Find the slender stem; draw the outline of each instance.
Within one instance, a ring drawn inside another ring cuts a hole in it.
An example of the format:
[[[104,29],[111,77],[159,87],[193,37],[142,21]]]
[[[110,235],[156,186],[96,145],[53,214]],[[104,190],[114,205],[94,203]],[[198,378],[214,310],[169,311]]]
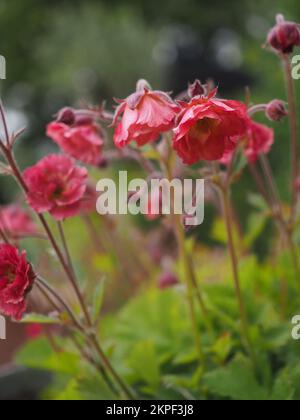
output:
[[[249,166],[251,174],[253,178],[260,193],[273,212],[273,208],[272,201],[262,179],[261,175],[260,175],[258,170],[256,166],[256,164],[250,163]]]
[[[287,228],[286,230],[287,242],[289,250],[290,250],[292,260],[295,272],[296,278],[297,281],[300,282],[300,270],[299,257],[298,252],[293,239],[292,234]]]
[[[59,233],[63,247],[65,254],[65,256],[69,266],[69,268],[72,272],[73,276],[76,277],[75,272],[73,265],[71,256],[66,238],[66,236],[64,230],[63,223],[64,222],[61,221],[57,222],[58,228]]]
[[[74,334],[70,333],[69,337],[84,359],[96,368],[102,376],[105,382],[111,391],[116,395],[117,395],[117,391],[114,385],[108,375],[106,371],[101,364],[97,363],[97,362],[93,357],[92,355],[87,352],[83,346],[79,343]]]
[[[185,283],[187,287],[187,297],[192,328],[193,331],[196,348],[199,356],[199,360],[201,364],[204,362],[204,355],[202,347],[202,342],[200,332],[198,325],[194,301],[193,288],[195,287],[197,290],[197,281],[193,282],[192,278],[196,279],[193,270],[193,266],[190,264],[189,257],[186,247],[185,240],[185,234],[184,227],[181,221],[180,217],[172,212],[172,220],[175,230],[175,232],[179,249],[179,256],[182,261],[184,266],[185,276]],[[169,180],[171,183],[173,176],[172,169],[170,164],[167,159],[164,163],[166,173]],[[173,203],[174,198],[173,196],[172,201]]]
[[[233,230],[231,218],[230,206],[229,189],[227,188],[219,188],[223,206],[228,239],[228,247],[230,255],[235,289],[236,294],[238,302],[241,321],[242,333],[250,355],[252,359],[254,366],[256,366],[256,359],[255,354],[250,337],[249,328],[245,305],[241,289],[239,275],[237,254],[235,248],[233,236]]]
[[[276,212],[278,212],[281,216],[282,214],[282,208],[281,201],[277,186],[275,182],[274,176],[268,159],[266,155],[261,153],[260,157],[260,161],[267,181],[268,181],[270,190],[270,195],[272,198],[273,203],[275,207]]]
[[[196,311],[195,306],[193,293],[193,289],[194,285],[192,279],[191,267],[189,261],[188,255],[186,251],[185,240],[185,235],[184,228],[179,217],[175,217],[176,219],[176,232],[179,249],[180,256],[182,261],[184,265],[185,277],[185,282],[187,286],[187,296],[189,307],[190,315],[192,326],[196,347],[199,357],[200,363],[204,363],[204,355],[202,347],[202,342],[199,327],[197,321]]]
[[[59,313],[61,312],[61,309],[52,297],[52,295],[62,304],[64,308],[69,314],[75,326],[84,336],[85,330],[80,324],[76,317],[73,313],[69,306],[44,279],[38,278],[36,284],[40,291],[54,309]],[[92,356],[88,355],[82,347],[77,341],[72,331],[70,331],[69,336],[85,359],[95,367],[98,369],[104,380],[112,391],[115,392],[115,390],[104,368],[95,361]]]
[[[50,305],[52,307],[59,313],[61,313],[61,308],[55,301],[49,293],[48,289],[45,289],[40,282],[39,283],[37,280],[36,285],[40,292]]]
[[[81,292],[73,273],[65,259],[54,237],[49,226],[46,221],[44,215],[38,215],[39,218],[43,226],[59,260],[64,269],[65,272],[72,285],[74,290],[82,309],[89,327],[92,327],[92,322]]]
[[[260,155],[260,158],[265,177],[269,187],[270,195],[271,196],[270,201],[266,201],[270,208],[273,216],[276,220],[280,231],[285,239],[287,246],[290,252],[295,274],[296,279],[299,283],[300,279],[300,266],[299,262],[298,253],[294,242],[293,237],[292,231],[288,223],[285,219],[283,214],[281,202],[277,186],[276,185],[275,180],[268,158],[264,155]]]
[[[135,400],[135,397],[132,391],[118,374],[115,370],[106,356],[95,335],[95,334],[92,333],[89,337],[91,344],[93,344],[98,354],[103,365],[110,373],[126,397],[132,400]]]
[[[4,107],[1,98],[0,101],[0,110],[1,118],[3,122],[3,124],[5,135],[7,149],[8,148],[10,147],[10,138],[7,123],[5,115]]]
[[[283,64],[286,82],[287,95],[289,110],[290,135],[291,137],[291,183],[292,193],[291,216],[291,220],[293,221],[296,215],[297,199],[296,181],[298,176],[299,167],[298,144],[298,138],[297,115],[297,110],[295,92],[294,85],[292,77],[292,70],[289,56],[284,54],[283,59]]]
[[[39,276],[36,280],[38,284],[39,284],[51,294],[55,297],[58,302],[59,302],[69,315],[72,320],[74,324],[80,331],[84,331],[84,328],[79,321],[67,302],[63,299],[61,295],[56,292],[53,287],[49,285],[46,281]]]

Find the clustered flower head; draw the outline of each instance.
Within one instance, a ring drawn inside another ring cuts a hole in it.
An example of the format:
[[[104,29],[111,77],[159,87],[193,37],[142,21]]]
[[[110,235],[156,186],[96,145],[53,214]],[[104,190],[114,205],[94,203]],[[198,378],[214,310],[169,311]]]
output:
[[[281,54],[288,54],[292,53],[295,47],[300,46],[300,28],[298,24],[294,22],[285,21],[284,17],[281,15],[277,15],[277,23],[269,32],[267,40],[267,44],[273,48],[277,52]]]
[[[18,321],[22,318],[26,310],[26,298],[32,287],[34,282],[35,276],[31,266],[27,261],[25,252],[20,253],[14,246],[7,244],[0,244],[0,312]]]
[[[101,162],[105,135],[101,126],[95,122],[93,117],[87,116],[77,116],[73,110],[69,108],[62,109],[58,116],[58,120],[50,123],[47,127],[47,135],[60,146],[63,151],[72,157],[85,163],[96,166]]]
[[[28,190],[28,203],[36,212],[41,213],[48,212],[57,220],[61,220],[76,215],[81,209],[81,201],[86,191],[87,185],[87,170],[82,167],[76,166],[74,160],[65,155],[49,155],[34,166],[24,171],[24,177]]]

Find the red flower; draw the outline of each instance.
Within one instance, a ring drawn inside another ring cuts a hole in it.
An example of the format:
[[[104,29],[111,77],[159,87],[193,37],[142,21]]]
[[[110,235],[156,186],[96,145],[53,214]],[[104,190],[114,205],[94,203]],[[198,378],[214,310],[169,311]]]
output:
[[[85,193],[86,189],[87,171],[86,169],[75,165],[73,160],[67,156],[59,155],[49,155],[43,159],[37,164],[24,172],[24,179],[28,188],[28,201],[30,206],[39,213],[48,212],[57,220],[59,220],[76,215],[81,210],[81,200]]]
[[[182,103],[183,109],[178,119],[178,124],[174,131],[174,137],[173,146],[185,164],[193,164],[201,160],[213,161],[221,159],[229,147],[232,147],[232,141],[246,132],[246,107],[241,103],[236,101],[220,100],[215,98],[216,91],[213,91],[208,97],[200,96],[195,97],[188,103]]]
[[[26,310],[26,297],[32,288],[35,276],[31,266],[26,259],[26,255],[25,251],[20,254],[16,248],[7,244],[2,244],[0,247],[0,310],[4,315],[9,316],[16,320],[20,320]]]
[[[163,290],[169,288],[173,287],[179,284],[179,281],[177,277],[172,273],[168,271],[166,271],[159,277],[158,281],[158,285],[159,289]]]
[[[277,15],[277,25],[271,29],[268,35],[267,43],[274,49],[279,52],[283,54],[288,54],[292,53],[295,47],[300,45],[300,28],[298,24],[291,22],[285,21],[283,15]]]
[[[248,126],[247,132],[245,136],[242,140],[244,141],[244,151],[245,155],[250,163],[255,163],[257,160],[260,154],[267,154],[269,153],[274,142],[274,131],[270,128],[262,124],[257,123],[250,119],[249,119],[247,124]],[[234,149],[233,147],[227,151],[220,162],[226,165],[230,163],[234,153]]]
[[[114,134],[114,141],[117,147],[121,148],[126,146],[131,141],[136,141],[140,147],[150,142],[157,140],[161,133],[170,130],[174,127],[174,122],[176,115],[180,110],[179,106],[172,101],[168,94],[160,91],[152,91],[145,80],[140,80],[137,85],[137,91],[121,102],[115,113],[114,124],[117,124]],[[121,120],[117,125],[118,118],[122,115]]]
[[[27,212],[17,205],[11,205],[0,209],[0,228],[10,237],[14,239],[18,239],[24,237],[36,234],[37,232],[37,228],[35,224],[30,217]]]
[[[41,324],[37,323],[32,323],[34,324],[28,324],[26,327],[25,332],[28,339],[33,340],[41,336],[43,332],[43,327]]]
[[[104,143],[104,134],[102,128],[97,124],[88,121],[81,125],[76,124],[71,126],[61,122],[52,122],[47,127],[47,135],[60,146],[63,151],[76,159],[88,164],[97,165],[101,159],[101,155]]]
[[[264,125],[255,122],[250,120],[247,132],[246,145],[245,150],[245,154],[249,162],[255,163],[258,158],[259,154],[267,154],[269,153],[274,142],[274,131],[270,128]]]

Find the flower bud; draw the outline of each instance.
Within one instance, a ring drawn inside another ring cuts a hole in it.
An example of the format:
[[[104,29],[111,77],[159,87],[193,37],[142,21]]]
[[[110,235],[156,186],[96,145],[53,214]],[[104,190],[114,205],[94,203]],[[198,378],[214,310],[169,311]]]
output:
[[[57,122],[62,123],[63,123],[70,126],[74,124],[76,118],[75,113],[73,109],[68,107],[66,107],[59,111],[57,118]]]
[[[163,290],[174,286],[179,284],[179,281],[176,275],[168,271],[165,271],[160,277],[158,281],[158,285],[159,289]]]
[[[273,49],[280,53],[284,54],[288,54],[292,53],[295,47],[300,45],[300,31],[298,23],[285,21],[283,15],[277,15],[277,23],[270,31],[268,35],[267,42]]]
[[[287,110],[284,102],[280,100],[275,99],[268,104],[266,108],[266,115],[269,120],[274,121],[280,121],[280,120],[288,115],[288,111]]]
[[[192,84],[189,84],[188,89],[188,94],[190,98],[192,98],[196,96],[200,96],[205,94],[206,92],[205,86],[201,84],[200,80],[196,79]]]

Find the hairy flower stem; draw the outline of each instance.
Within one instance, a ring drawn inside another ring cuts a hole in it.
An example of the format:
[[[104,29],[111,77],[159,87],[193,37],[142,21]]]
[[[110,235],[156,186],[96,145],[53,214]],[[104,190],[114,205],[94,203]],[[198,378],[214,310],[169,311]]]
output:
[[[202,346],[202,342],[200,332],[198,325],[195,306],[194,299],[194,287],[200,292],[198,289],[197,281],[195,282],[191,279],[197,280],[194,274],[193,267],[190,263],[189,256],[188,252],[186,248],[184,227],[182,223],[180,215],[172,214],[171,216],[173,225],[175,230],[179,251],[179,257],[183,264],[184,269],[185,283],[187,287],[187,297],[189,309],[190,318],[195,342],[196,349],[198,354],[200,363],[204,365],[204,355]],[[163,162],[168,180],[171,182],[173,178],[173,174],[171,166],[169,159],[165,159],[167,160]],[[174,202],[175,197],[173,196],[170,202]]]
[[[298,151],[299,151],[298,142],[297,112],[296,100],[294,86],[292,76],[292,71],[290,59],[288,55],[284,55],[282,61],[283,59],[283,64],[286,83],[287,95],[289,110],[290,135],[291,139],[291,184],[292,192],[291,215],[291,221],[293,222],[296,216],[297,202],[297,198],[296,181],[298,176],[299,166],[299,160]]]
[[[199,328],[197,320],[195,305],[194,300],[194,294],[193,290],[194,286],[192,279],[193,276],[188,254],[186,249],[184,228],[178,215],[174,215],[177,240],[178,244],[180,257],[183,263],[184,269],[185,282],[187,287],[187,297],[189,308],[190,315],[194,337],[196,348],[199,356],[199,360],[202,365],[204,362],[204,355],[202,346],[202,342]]]
[[[58,229],[61,240],[65,255],[69,268],[72,272],[72,273],[76,280],[76,284],[77,282],[76,276],[72,261],[71,256],[67,242],[63,226],[63,222],[59,221],[60,222],[57,222]]]
[[[228,186],[219,185],[220,196],[222,201],[225,221],[227,233],[228,241],[228,248],[230,256],[233,276],[236,296],[238,301],[241,322],[242,334],[254,367],[256,367],[256,359],[255,352],[253,348],[249,332],[249,327],[244,300],[240,284],[238,264],[238,260],[233,237],[233,229],[231,217],[230,194],[230,190]]]
[[[84,359],[96,369],[102,376],[105,382],[108,387],[112,392],[114,395],[118,396],[118,392],[114,384],[109,377],[106,371],[101,364],[98,363],[91,354],[89,354],[86,350],[76,338],[75,334],[70,333],[69,336],[70,339]]]
[[[230,173],[228,173],[225,181],[222,180],[220,174],[220,168],[218,163],[211,164],[214,175],[214,183],[218,190],[223,208],[224,217],[226,226],[228,242],[228,248],[230,256],[235,291],[239,307],[241,326],[241,330],[244,341],[252,361],[254,367],[256,368],[256,358],[249,332],[249,326],[245,304],[240,283],[238,258],[234,242],[233,231],[231,216],[230,190],[231,180]]]
[[[282,205],[272,170],[268,159],[265,155],[261,155],[260,158],[261,163],[269,189],[270,193],[270,202],[267,201],[271,209],[271,213],[278,223],[279,230],[282,234],[290,253],[295,273],[296,281],[300,283],[300,268],[298,254],[293,238],[293,233],[290,224],[285,220],[284,215],[282,209]]]

